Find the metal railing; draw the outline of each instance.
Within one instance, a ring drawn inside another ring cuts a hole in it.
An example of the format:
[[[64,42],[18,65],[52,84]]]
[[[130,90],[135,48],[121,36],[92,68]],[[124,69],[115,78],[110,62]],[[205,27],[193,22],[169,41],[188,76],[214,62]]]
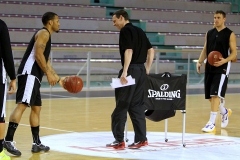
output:
[[[84,83],[84,88],[88,90],[94,88],[110,88],[111,78],[117,78],[118,72],[121,68],[121,64],[120,59],[118,48],[95,48],[87,47],[89,48],[66,47],[52,47],[51,56],[51,62],[53,67],[60,76],[77,75],[83,79]],[[192,85],[203,85],[203,79],[204,75],[202,74],[197,74],[196,69],[196,62],[201,52],[201,48],[196,48],[192,49],[155,49],[155,56],[153,64],[150,73],[157,74],[165,72],[169,72],[173,74],[187,74],[187,86]],[[229,79],[229,83],[236,84],[240,84],[240,75],[238,70],[240,63],[235,63],[233,66],[233,76]],[[20,63],[19,53],[23,54],[26,48],[27,47],[13,47],[13,52],[18,54],[18,58],[15,59],[16,71]],[[49,86],[45,75],[42,82],[42,87],[48,88]],[[204,72],[204,66],[200,69],[202,73]],[[57,86],[53,88],[60,87]]]

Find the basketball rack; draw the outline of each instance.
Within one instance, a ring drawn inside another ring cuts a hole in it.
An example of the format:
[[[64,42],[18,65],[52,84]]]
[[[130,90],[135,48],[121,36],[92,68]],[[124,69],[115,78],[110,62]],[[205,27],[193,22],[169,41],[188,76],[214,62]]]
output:
[[[152,106],[157,106],[157,107],[161,106],[165,106],[165,107],[170,109],[168,110],[160,110],[162,109],[161,107],[157,109],[155,115],[147,116],[145,111],[146,118],[155,122],[160,122],[158,121],[164,120],[164,126],[165,142],[168,142],[168,118],[175,116],[175,114],[176,110],[180,110],[182,114],[182,143],[183,147],[186,147],[185,139],[186,125],[186,99],[186,82],[187,80],[186,75],[176,76],[172,77],[170,73],[166,72],[161,75],[154,75],[154,78],[160,79],[158,85],[155,84],[147,85],[151,83],[151,77],[146,84],[146,88],[156,87],[158,88],[163,84],[167,84],[175,86],[172,88],[176,88],[180,90],[183,95],[182,94],[181,100],[177,100],[171,103],[174,103],[174,105],[165,100],[165,101],[158,102],[153,100],[147,100],[145,104],[147,106],[151,106],[149,110],[154,110]],[[167,111],[173,111],[174,109],[174,115],[161,116],[160,120],[159,117],[160,117],[158,113],[164,112],[163,114]],[[126,120],[125,129],[125,141],[128,142],[127,134],[128,126],[127,122]],[[174,85],[170,83],[170,81],[174,81]],[[172,78],[173,79],[168,79],[168,78]]]
[[[185,126],[186,122],[186,110],[181,110],[181,112],[183,115],[182,130],[182,143],[183,147],[186,147],[185,139],[184,136],[185,138],[185,133],[186,129],[185,131],[186,125]],[[164,126],[165,134],[165,142],[168,142],[167,134],[168,130],[168,119],[163,120],[165,121],[165,128]]]
[[[182,116],[183,114],[182,119],[182,143],[183,147],[186,147],[185,138],[186,124],[185,126],[186,122],[186,110],[181,110]],[[164,128],[165,142],[168,142],[168,135],[167,137],[168,133],[168,119],[165,119],[164,122]],[[126,120],[125,129],[125,141],[127,142],[130,140],[127,138],[128,126],[127,122]]]

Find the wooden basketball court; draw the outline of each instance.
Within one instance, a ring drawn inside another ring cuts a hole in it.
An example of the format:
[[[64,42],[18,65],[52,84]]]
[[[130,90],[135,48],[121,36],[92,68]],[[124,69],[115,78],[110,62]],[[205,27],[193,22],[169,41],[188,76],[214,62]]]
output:
[[[51,96],[56,93],[49,94],[49,98],[43,98],[43,105],[41,115],[40,136],[44,136],[62,134],[76,132],[94,132],[111,131],[110,122],[111,118],[111,114],[115,106],[115,102],[114,97],[92,98],[81,97],[67,98],[62,98],[59,96]],[[29,126],[29,114],[30,109],[27,109],[24,114],[15,135],[14,139],[17,143],[16,146],[22,153],[22,157],[16,157],[12,156],[12,159],[17,160],[83,160],[88,159],[93,160],[118,159],[116,158],[107,158],[92,156],[88,156],[66,153],[51,150],[46,153],[31,154],[31,149],[32,141],[31,130]],[[202,134],[201,129],[205,125],[209,118],[210,110],[210,103],[204,99],[204,95],[188,95],[186,101],[186,133],[191,133]],[[219,126],[221,121],[218,121],[216,135],[236,137],[240,137],[240,127],[239,123],[240,119],[240,110],[239,106],[240,102],[239,94],[226,94],[226,107],[231,108],[233,111],[228,127],[222,130]],[[177,110],[176,116],[168,120],[168,132],[177,132],[182,133],[182,113]],[[164,121],[158,122],[154,122],[147,120],[147,132],[164,132]],[[9,115],[15,106],[15,100],[7,100],[7,109],[6,126],[7,128]],[[132,124],[128,118],[128,130],[132,132]],[[108,141],[102,141],[102,147],[107,143],[111,143]],[[112,137],[111,132],[108,137]],[[74,96],[73,94],[69,94],[69,96]],[[186,144],[186,150],[189,145]],[[164,137],[162,137],[163,143],[164,141]],[[150,140],[148,144],[152,144]],[[101,141],[101,137],[98,138]],[[44,141],[42,141],[43,145]]]

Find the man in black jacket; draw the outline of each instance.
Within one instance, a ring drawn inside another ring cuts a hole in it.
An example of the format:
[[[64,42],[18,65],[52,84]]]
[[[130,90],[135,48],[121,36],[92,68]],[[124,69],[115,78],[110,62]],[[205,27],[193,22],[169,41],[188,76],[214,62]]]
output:
[[[128,112],[132,121],[135,134],[134,143],[128,146],[128,148],[139,148],[148,144],[146,136],[146,123],[144,109],[145,111],[144,102],[144,85],[146,77],[150,70],[154,56],[154,50],[147,37],[143,30],[129,22],[129,18],[128,13],[124,10],[119,10],[114,13],[112,17],[113,25],[120,30],[119,43],[119,48],[121,59],[122,68],[119,72],[118,78],[120,78],[120,81],[123,85],[128,83],[126,76],[131,75],[135,80],[136,84],[115,89],[116,108],[114,110],[112,114],[112,130],[115,140],[113,143],[107,144],[107,147],[112,147],[116,149],[125,149],[124,134],[124,129],[127,117],[127,112]],[[146,63],[146,66],[143,64]]]

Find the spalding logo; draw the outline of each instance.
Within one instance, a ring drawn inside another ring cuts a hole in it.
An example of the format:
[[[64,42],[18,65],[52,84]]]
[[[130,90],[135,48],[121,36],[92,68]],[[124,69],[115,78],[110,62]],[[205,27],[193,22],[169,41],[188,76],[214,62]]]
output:
[[[169,87],[169,85],[167,84],[163,84],[160,88],[160,90],[167,90]]]

